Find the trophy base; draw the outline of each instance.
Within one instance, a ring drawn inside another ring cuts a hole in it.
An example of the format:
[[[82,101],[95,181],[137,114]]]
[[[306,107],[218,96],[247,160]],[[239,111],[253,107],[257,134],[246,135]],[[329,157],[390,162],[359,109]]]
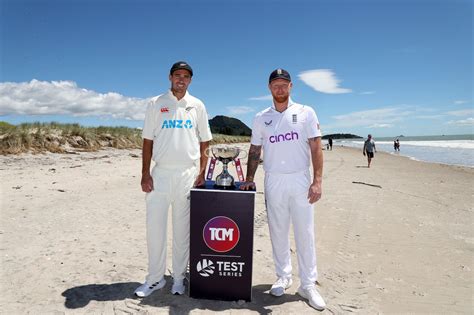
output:
[[[236,186],[235,185],[227,186],[220,185],[214,184],[214,189],[227,190],[235,190],[236,188]]]

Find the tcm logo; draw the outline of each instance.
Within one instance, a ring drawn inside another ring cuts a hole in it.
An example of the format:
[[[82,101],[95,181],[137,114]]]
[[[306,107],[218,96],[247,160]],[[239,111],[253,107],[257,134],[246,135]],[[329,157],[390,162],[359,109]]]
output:
[[[288,132],[288,133],[270,136],[269,139],[270,143],[274,143],[287,141],[298,140],[299,138],[299,136],[297,132],[291,131],[292,132]]]
[[[203,238],[207,246],[213,251],[222,253],[227,252],[233,249],[237,244],[240,238],[240,232],[238,227],[236,223],[231,219],[227,217],[223,216],[217,216],[208,221],[204,227],[203,232]]]
[[[164,129],[172,128],[183,129],[190,129],[193,127],[192,124],[191,120],[185,120],[187,121],[179,120],[173,120],[169,119],[171,120],[164,120],[161,128]]]
[[[208,277],[213,274],[214,274],[215,267],[213,262],[212,261],[207,259],[203,259],[202,261],[199,261],[196,267],[197,272],[202,276],[204,277]]]

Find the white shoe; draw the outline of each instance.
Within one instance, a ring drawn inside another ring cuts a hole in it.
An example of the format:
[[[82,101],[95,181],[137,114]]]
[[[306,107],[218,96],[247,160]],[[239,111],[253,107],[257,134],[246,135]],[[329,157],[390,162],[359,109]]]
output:
[[[162,280],[151,284],[146,282],[137,288],[134,292],[136,296],[141,297],[146,297],[150,295],[151,293],[164,287],[167,281],[163,278]]]
[[[183,279],[179,280],[174,280],[171,290],[171,292],[173,295],[176,294],[180,295],[184,294],[185,290],[185,285],[184,287]]]
[[[314,286],[305,289],[301,287],[298,288],[298,294],[304,298],[307,299],[310,305],[311,306],[317,310],[321,311],[325,309],[326,305],[326,304],[321,296]]]
[[[273,284],[271,288],[270,293],[271,294],[278,297],[283,295],[286,289],[288,289],[292,284],[293,283],[291,278],[278,278],[278,280]]]

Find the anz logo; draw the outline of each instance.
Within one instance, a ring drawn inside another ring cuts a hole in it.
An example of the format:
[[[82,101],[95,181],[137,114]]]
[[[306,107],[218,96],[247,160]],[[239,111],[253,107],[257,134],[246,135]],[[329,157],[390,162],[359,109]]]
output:
[[[178,120],[171,119],[167,120],[164,120],[162,125],[161,129],[167,129],[171,128],[182,129],[190,129],[193,127],[192,124],[191,120]]]

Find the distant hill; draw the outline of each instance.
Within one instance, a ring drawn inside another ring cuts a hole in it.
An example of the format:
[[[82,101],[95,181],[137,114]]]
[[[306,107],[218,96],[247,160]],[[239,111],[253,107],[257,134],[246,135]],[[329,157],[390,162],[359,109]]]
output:
[[[357,135],[349,134],[343,134],[340,133],[336,134],[323,135],[322,139],[326,139],[330,138],[335,139],[351,139],[356,138],[354,139],[364,138],[362,137]]]
[[[224,134],[224,135],[247,136],[251,136],[251,129],[246,125],[238,119],[220,115],[209,120],[210,127],[212,133]]]

